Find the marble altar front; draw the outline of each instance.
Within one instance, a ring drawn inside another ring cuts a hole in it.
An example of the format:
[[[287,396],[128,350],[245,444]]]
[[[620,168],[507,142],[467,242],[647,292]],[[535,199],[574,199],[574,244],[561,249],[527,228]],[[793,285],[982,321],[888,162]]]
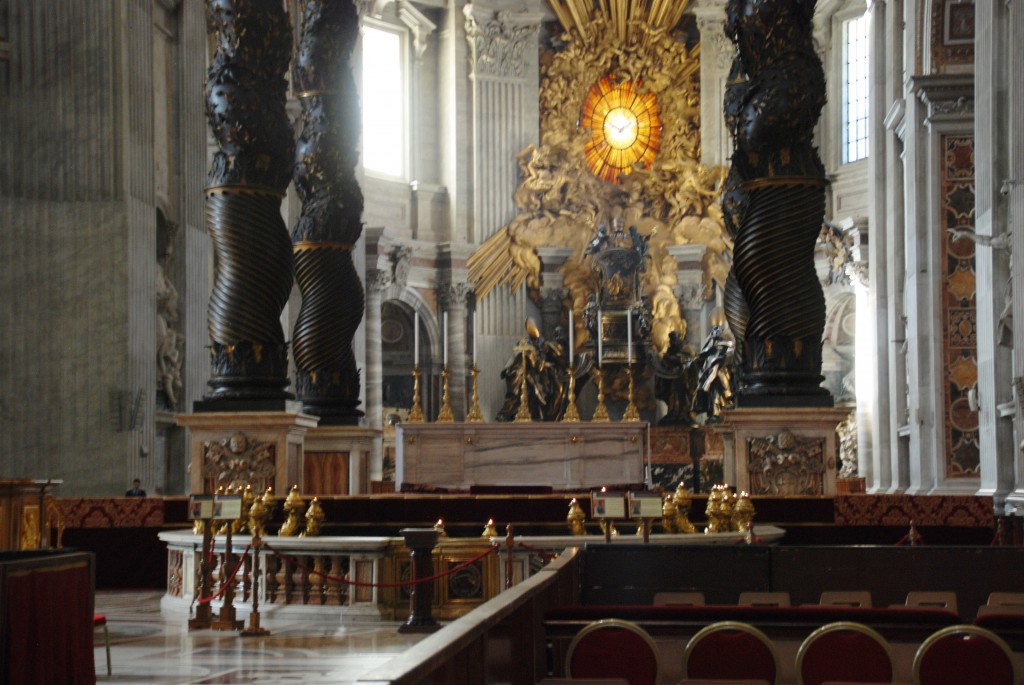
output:
[[[396,489],[406,484],[424,485],[462,490],[481,485],[502,486],[549,486],[556,490],[590,489],[604,486],[649,483],[649,428],[646,422],[535,423],[461,423],[403,424],[398,427],[396,438]]]

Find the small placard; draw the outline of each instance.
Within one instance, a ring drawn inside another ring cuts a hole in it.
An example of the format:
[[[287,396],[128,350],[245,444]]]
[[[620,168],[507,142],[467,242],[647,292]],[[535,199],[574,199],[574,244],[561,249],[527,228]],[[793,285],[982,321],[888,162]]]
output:
[[[188,520],[199,520],[212,519],[214,516],[214,495],[191,495],[189,501]]]
[[[626,518],[626,514],[625,499],[623,493],[593,492],[591,495],[591,514],[592,518]]]
[[[214,518],[222,520],[232,520],[241,518],[242,514],[242,495],[218,495],[215,500],[214,509]]]
[[[662,509],[663,503],[660,495],[656,493],[642,492],[630,492],[628,495],[630,518],[661,518],[663,511]]]

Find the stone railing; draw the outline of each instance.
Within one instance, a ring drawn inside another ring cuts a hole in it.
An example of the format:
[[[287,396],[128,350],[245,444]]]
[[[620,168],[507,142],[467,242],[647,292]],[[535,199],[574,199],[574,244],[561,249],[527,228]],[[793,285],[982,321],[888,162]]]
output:
[[[224,538],[218,535],[214,542],[213,590],[218,592],[238,568],[232,580],[239,609],[249,609],[255,585],[261,612],[271,615],[290,612],[373,617],[392,620],[404,619],[410,607],[407,583],[412,577],[409,551],[400,537],[289,537],[267,536],[260,551],[260,577],[254,580],[251,553],[242,558],[252,539],[243,535],[232,539],[233,560],[228,561]],[[434,613],[438,618],[449,619],[461,616],[500,592],[498,562],[495,554],[486,554],[494,545],[486,538],[441,538],[434,552],[434,568],[438,574],[463,566],[434,584]],[[158,536],[167,546],[167,585],[161,608],[170,611],[188,611],[197,592],[196,578],[202,551],[202,537],[186,531],[163,531]]]

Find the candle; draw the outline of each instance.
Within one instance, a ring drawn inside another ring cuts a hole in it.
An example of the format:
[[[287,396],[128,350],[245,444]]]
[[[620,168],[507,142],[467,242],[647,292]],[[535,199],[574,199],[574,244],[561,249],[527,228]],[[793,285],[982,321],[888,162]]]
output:
[[[419,365],[419,320],[418,311],[414,315],[414,364],[417,368]]]
[[[475,313],[473,313],[471,321],[471,330],[473,338],[472,357],[472,361],[474,366],[476,365],[477,357],[477,330],[475,325],[476,317]]]
[[[627,309],[627,363],[631,365],[633,360],[632,339],[632,309],[631,307]]]
[[[446,368],[448,364],[448,349],[447,340],[448,318],[448,313],[446,310],[443,314],[443,364]]]
[[[603,360],[603,319],[601,310],[599,308],[597,313],[598,317],[597,333],[598,337],[597,346],[599,368],[602,364]]]
[[[571,369],[574,355],[574,317],[572,308],[570,307],[568,314],[568,323],[569,327],[568,336],[568,356],[570,367]]]

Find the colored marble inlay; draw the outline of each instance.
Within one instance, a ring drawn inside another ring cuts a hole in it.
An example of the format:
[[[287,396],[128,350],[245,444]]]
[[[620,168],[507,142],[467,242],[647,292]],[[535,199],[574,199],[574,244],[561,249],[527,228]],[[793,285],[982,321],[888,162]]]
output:
[[[951,65],[972,64],[974,60],[975,18],[975,8],[973,0],[940,0],[932,2],[931,15],[931,41],[930,49],[933,72],[941,72]]]
[[[945,474],[948,478],[975,477],[979,476],[978,415],[969,405],[968,394],[977,385],[977,332],[975,250],[971,237],[975,224],[974,141],[973,136],[949,135],[942,138],[944,157],[942,185],[943,247],[944,276],[943,283],[943,366],[945,370],[944,384]]]

